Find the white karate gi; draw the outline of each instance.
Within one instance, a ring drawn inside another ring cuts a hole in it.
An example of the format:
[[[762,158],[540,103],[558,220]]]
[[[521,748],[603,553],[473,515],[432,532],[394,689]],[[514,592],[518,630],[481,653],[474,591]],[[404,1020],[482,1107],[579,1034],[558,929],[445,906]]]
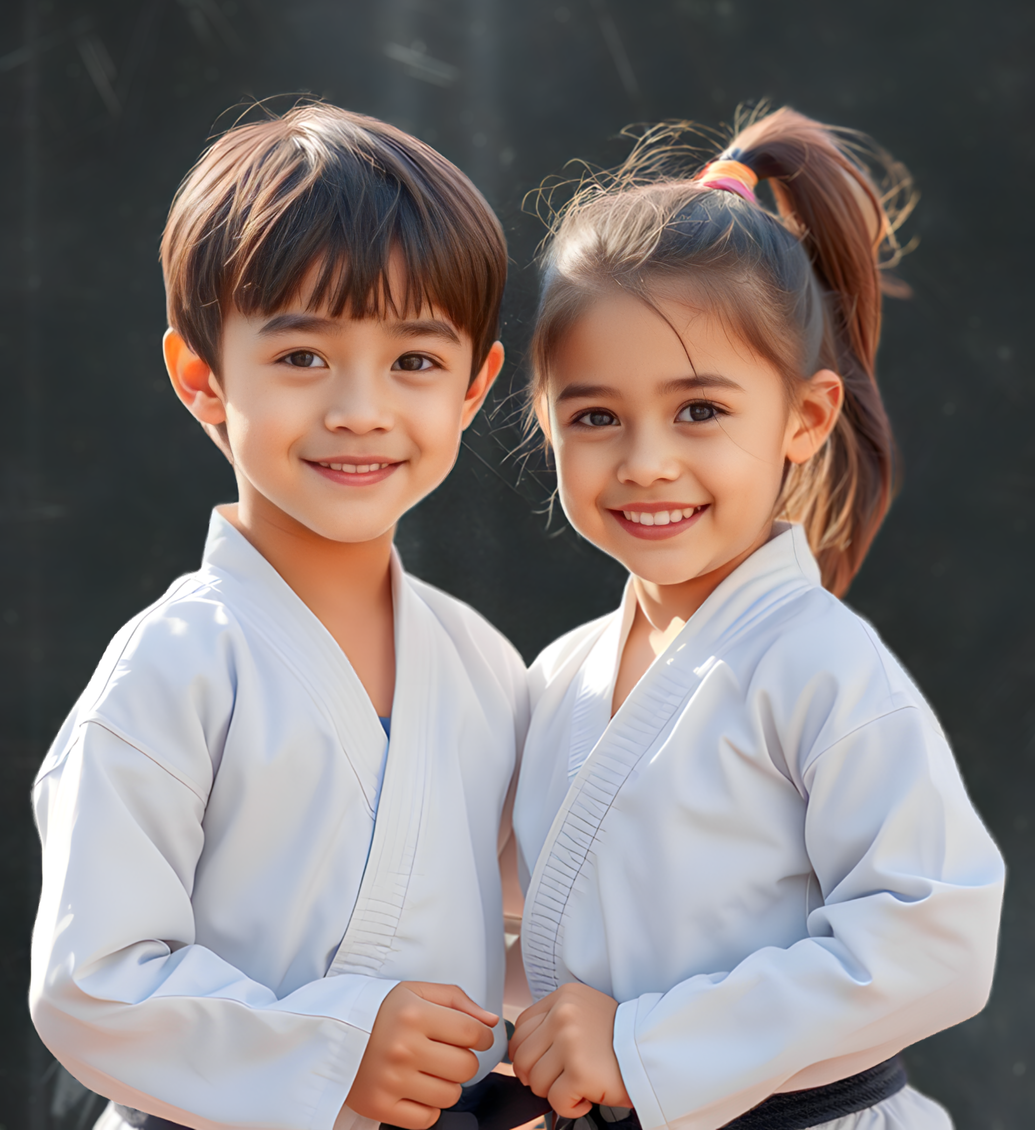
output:
[[[265,559],[218,513],[213,515],[202,565],[117,634],[38,773],[34,799],[43,849],[43,890],[33,941],[32,1017],[45,1043],[80,1081],[116,1101],[195,1128],[368,1129],[376,1125],[342,1108],[380,1005],[399,979],[455,983],[491,1011],[501,1011],[504,946],[497,844],[501,815],[527,719],[526,669],[514,649],[472,609],[392,567],[397,667],[390,744],[362,685],[335,640]],[[502,1025],[478,1077],[499,1061],[506,1043]]]
[[[993,972],[1004,868],[999,854],[969,801],[941,728],[915,686],[870,626],[823,589],[802,528],[781,525],[771,539],[715,590],[610,719],[617,664],[636,608],[631,586],[619,611],[571,632],[544,651],[530,672],[533,711],[513,817],[527,890],[521,941],[531,993],[538,999],[567,981],[584,982],[618,1000],[613,1047],[643,1129],[713,1130],[776,1092],[810,1088],[853,1075],[982,1008]],[[842,1130],[924,1130],[951,1125],[942,1108],[908,1088],[874,1108],[835,1122]]]

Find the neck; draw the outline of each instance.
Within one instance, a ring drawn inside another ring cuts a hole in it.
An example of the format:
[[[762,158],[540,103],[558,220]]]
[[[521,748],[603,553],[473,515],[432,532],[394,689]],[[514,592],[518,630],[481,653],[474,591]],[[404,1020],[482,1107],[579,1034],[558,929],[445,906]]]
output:
[[[633,585],[640,612],[649,623],[653,634],[660,634],[660,638],[652,638],[652,644],[667,644],[727,576],[770,539],[771,524],[765,527],[747,549],[719,567],[684,581],[672,584],[660,584],[637,576],[633,576]]]
[[[220,508],[221,514],[237,528],[266,559],[310,609],[334,634],[332,626],[342,615],[348,616],[353,609],[386,608],[391,616],[390,563],[394,528],[370,541],[351,543],[334,541],[316,533],[264,499],[242,498],[241,502]]]

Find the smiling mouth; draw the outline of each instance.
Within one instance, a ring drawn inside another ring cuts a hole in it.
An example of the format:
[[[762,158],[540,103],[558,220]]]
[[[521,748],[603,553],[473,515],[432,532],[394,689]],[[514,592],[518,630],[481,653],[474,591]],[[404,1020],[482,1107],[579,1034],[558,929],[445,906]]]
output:
[[[664,540],[675,536],[695,524],[703,513],[709,509],[710,504],[701,504],[694,506],[667,506],[650,510],[634,509],[611,509],[610,513],[625,531],[635,537],[646,540]]]
[[[671,524],[676,524],[689,519],[705,509],[706,504],[692,506],[659,511],[621,510],[622,515],[627,521],[645,526],[665,526]]]
[[[361,488],[374,486],[391,476],[403,461],[393,461],[370,456],[357,458],[355,462],[349,462],[342,458],[323,460],[306,460],[307,465],[325,479],[340,486]]]
[[[348,474],[365,474],[381,470],[393,465],[388,462],[359,463],[355,464],[348,463],[313,461],[317,466]]]

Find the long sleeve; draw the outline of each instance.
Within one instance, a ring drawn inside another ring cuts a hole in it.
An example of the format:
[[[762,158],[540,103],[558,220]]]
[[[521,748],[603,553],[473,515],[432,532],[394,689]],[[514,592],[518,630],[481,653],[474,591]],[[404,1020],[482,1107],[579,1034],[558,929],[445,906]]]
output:
[[[800,766],[799,786],[806,791],[804,842],[820,889],[810,892],[807,937],[789,946],[760,948],[731,968],[691,977],[664,993],[647,993],[619,1005],[614,1042],[623,1077],[645,1130],[677,1121],[688,1130],[711,1130],[750,1108],[774,1091],[815,1086],[856,1072],[941,1029],[966,1019],[982,1008],[991,985],[1004,874],[1002,859],[970,804],[945,740],[925,708],[906,704],[847,734]]]
[[[42,777],[37,789],[37,808],[43,844],[43,891],[33,939],[32,1017],[46,1045],[84,1084],[115,1100],[203,1130],[226,1126],[329,1130],[347,1096],[380,1004],[396,982],[355,975],[317,979],[281,997],[197,941],[191,896],[203,843],[206,799],[188,777],[174,772],[95,721],[82,725],[60,767]]]

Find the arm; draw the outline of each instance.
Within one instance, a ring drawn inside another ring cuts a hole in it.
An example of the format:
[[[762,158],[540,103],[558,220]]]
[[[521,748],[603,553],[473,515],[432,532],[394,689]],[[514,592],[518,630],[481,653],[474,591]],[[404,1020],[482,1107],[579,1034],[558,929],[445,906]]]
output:
[[[385,1055],[366,1055],[375,1021],[389,1039],[400,1030],[441,1039],[454,1033],[441,1028],[443,1006],[431,1000],[425,1009],[397,992],[407,1008],[381,1016],[382,1005],[397,983],[354,974],[316,980],[282,997],[196,941],[190,894],[204,839],[205,797],[185,774],[177,775],[96,722],[82,726],[64,762],[41,779],[36,796],[44,848],[43,890],[33,941],[32,1017],[45,1043],[80,1081],[115,1100],[203,1130],[219,1127],[330,1128],[354,1087],[362,1060],[367,1067],[357,1098],[364,1111],[392,1098],[392,1081],[372,1072]],[[428,1124],[410,1108],[400,1119],[416,1126]],[[410,1039],[407,1055],[427,1053]],[[410,1077],[395,1072],[400,1087]],[[423,1091],[416,1099],[440,1097]]]
[[[609,1105],[619,1105],[614,1067],[646,1130],[683,1118],[688,1130],[724,1124],[776,1091],[810,1087],[848,1076],[981,1009],[988,995],[993,967],[1003,878],[1002,860],[969,803],[946,743],[918,708],[903,708],[860,727],[809,761],[802,774],[808,798],[804,835],[822,897],[808,918],[808,936],[790,947],[759,949],[732,969],[694,976],[670,989],[621,1003],[614,1013],[612,1056],[599,1047],[590,1061],[573,1058],[601,1041],[609,999],[585,986],[564,986],[522,1016],[515,1039],[515,1064],[536,1090],[551,1085],[577,1114],[579,1090],[610,1091]]]
[[[692,977],[666,993],[648,994],[618,1006],[613,1044],[624,1079],[645,1130],[690,1115],[689,1127],[721,1125],[776,1091],[810,1087],[843,1078],[979,1011],[987,999],[993,971],[1004,874],[1001,857],[971,806],[944,738],[918,707],[904,707],[868,723],[809,760],[802,776],[808,794],[804,836],[822,899],[807,919],[808,936],[790,947],[757,950],[730,971]]]

